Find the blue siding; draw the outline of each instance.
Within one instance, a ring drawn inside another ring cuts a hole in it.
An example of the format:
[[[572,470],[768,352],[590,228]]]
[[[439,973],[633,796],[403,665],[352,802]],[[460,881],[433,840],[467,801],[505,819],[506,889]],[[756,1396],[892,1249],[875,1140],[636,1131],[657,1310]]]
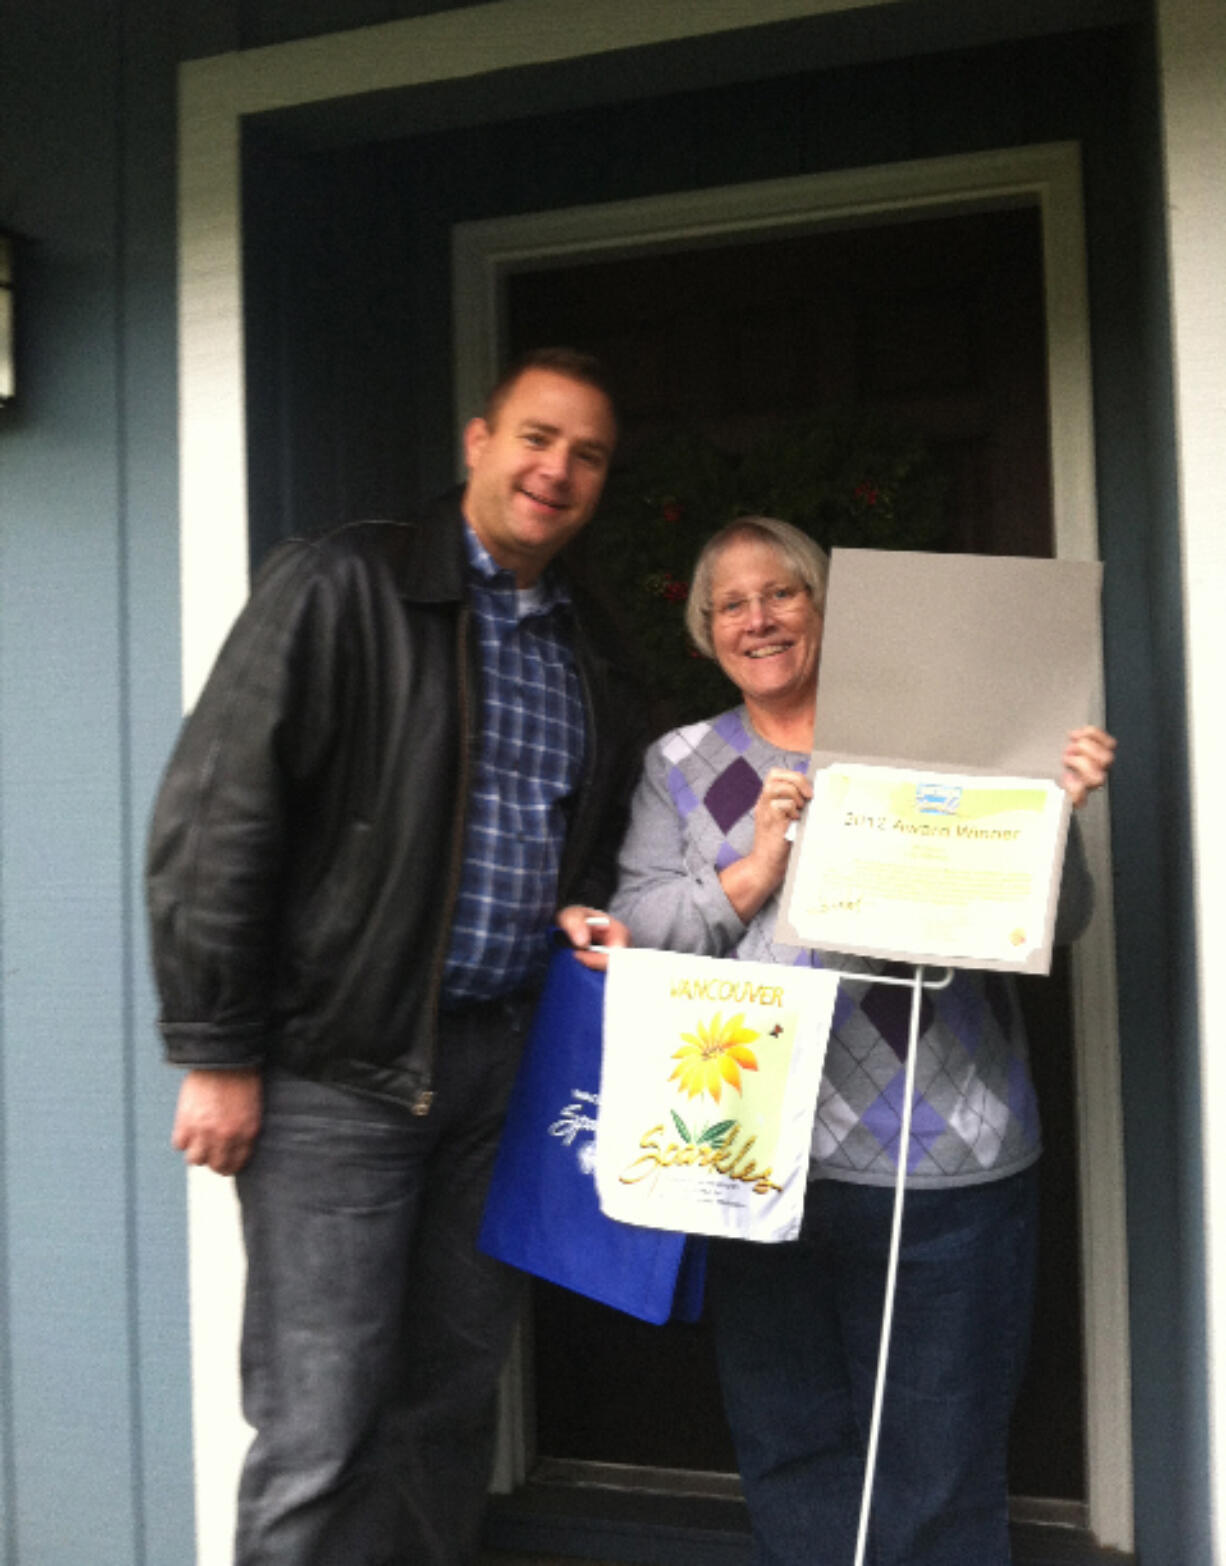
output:
[[[3,946],[4,1431],[4,1566],[180,1566],[193,1555],[183,1173],[166,1147],[174,1079],[158,1064],[141,930],[138,865],[144,817],[178,714],[178,612],[174,381],[173,55],[165,46],[154,6],[48,3],[6,14],[6,171],[19,170],[6,220],[28,237],[22,272],[22,400],[0,427],[0,929]]]

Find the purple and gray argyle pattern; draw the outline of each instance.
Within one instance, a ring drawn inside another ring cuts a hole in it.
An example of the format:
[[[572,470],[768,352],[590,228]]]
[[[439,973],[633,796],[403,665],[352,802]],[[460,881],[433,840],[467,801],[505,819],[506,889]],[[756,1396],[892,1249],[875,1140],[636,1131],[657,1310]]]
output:
[[[924,994],[907,1172],[913,1184],[934,1188],[1000,1178],[1030,1165],[1040,1152],[1040,1128],[1024,1030],[1013,982],[999,973],[960,969],[947,989]],[[888,965],[863,958],[811,951],[773,941],[779,901],[775,896],[759,912],[730,956],[748,960],[811,964],[843,971],[825,1063],[812,1144],[812,1173],[863,1183],[888,1184],[894,1179],[898,1159],[911,991],[850,977],[884,972]],[[657,744],[658,759],[666,769],[668,792],[681,819],[685,867],[692,876],[713,863],[720,870],[750,851],[753,837],[752,810],[767,771],[775,765],[804,770],[809,758],[779,751],[757,736],[741,708],[671,733]]]

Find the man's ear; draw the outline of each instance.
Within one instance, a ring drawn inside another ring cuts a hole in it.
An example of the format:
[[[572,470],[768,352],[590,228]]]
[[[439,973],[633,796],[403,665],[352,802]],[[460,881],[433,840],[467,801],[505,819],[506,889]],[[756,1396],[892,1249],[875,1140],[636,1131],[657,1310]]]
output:
[[[478,416],[469,420],[464,429],[463,443],[466,466],[470,472],[475,465],[490,437],[490,429],[484,418]]]

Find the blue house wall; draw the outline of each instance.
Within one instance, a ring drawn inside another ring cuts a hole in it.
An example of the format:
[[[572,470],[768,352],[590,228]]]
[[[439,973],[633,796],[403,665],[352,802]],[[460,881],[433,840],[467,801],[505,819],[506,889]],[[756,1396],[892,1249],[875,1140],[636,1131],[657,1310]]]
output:
[[[4,112],[0,221],[21,233],[20,402],[0,416],[0,1019],[0,1433],[4,1562],[141,1566],[190,1560],[192,1522],[183,1178],[165,1150],[174,1085],[152,1046],[153,1010],[141,932],[139,865],[148,804],[179,709],[175,382],[174,39],[162,6],[85,3],[6,8],[0,63]]]
[[[0,64],[5,125],[0,171],[0,221],[29,237],[21,252],[21,399],[0,425],[0,951],[2,955],[0,1097],[0,1430],[3,1561],[128,1566],[190,1559],[191,1503],[183,1180],[164,1154],[172,1086],[151,1048],[152,1008],[139,927],[139,844],[153,784],[178,706],[172,46],[158,8],[83,3],[8,8]]]
[[[447,6],[353,0],[249,0],[195,9],[147,0],[33,0],[5,8],[0,39],[0,224],[21,233],[21,402],[0,414],[0,1566],[182,1566],[194,1557],[184,1180],[167,1142],[177,1079],[160,1064],[144,941],[139,868],[147,811],[180,714],[175,362],[175,72],[180,59]],[[1126,744],[1113,791],[1131,1246],[1138,1524],[1144,1566],[1208,1563],[1198,1114],[1184,838],[1182,654],[1154,69],[1145,21],[1116,33],[1110,134],[1057,83],[1023,100],[1005,74],[974,80],[944,61],[911,72],[898,62],[832,91],[824,116],[824,159],[857,163],[1085,133],[1101,524],[1107,567],[1108,715]],[[446,352],[443,263],[428,246],[429,276],[416,282],[425,362],[437,366]],[[424,480],[448,443],[447,399],[433,380],[415,461]],[[925,83],[925,121],[913,122],[916,83]],[[481,193],[472,189],[455,203],[461,217]]]

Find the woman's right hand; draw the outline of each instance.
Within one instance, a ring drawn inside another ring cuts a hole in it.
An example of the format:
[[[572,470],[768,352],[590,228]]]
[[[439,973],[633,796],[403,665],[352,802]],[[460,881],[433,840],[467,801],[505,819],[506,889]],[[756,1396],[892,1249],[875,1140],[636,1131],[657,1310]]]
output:
[[[720,879],[729,900],[742,920],[748,923],[783,882],[791,846],[787,833],[813,794],[812,784],[803,773],[782,768],[773,768],[767,774],[754,809],[754,841],[750,853],[721,872]]]

